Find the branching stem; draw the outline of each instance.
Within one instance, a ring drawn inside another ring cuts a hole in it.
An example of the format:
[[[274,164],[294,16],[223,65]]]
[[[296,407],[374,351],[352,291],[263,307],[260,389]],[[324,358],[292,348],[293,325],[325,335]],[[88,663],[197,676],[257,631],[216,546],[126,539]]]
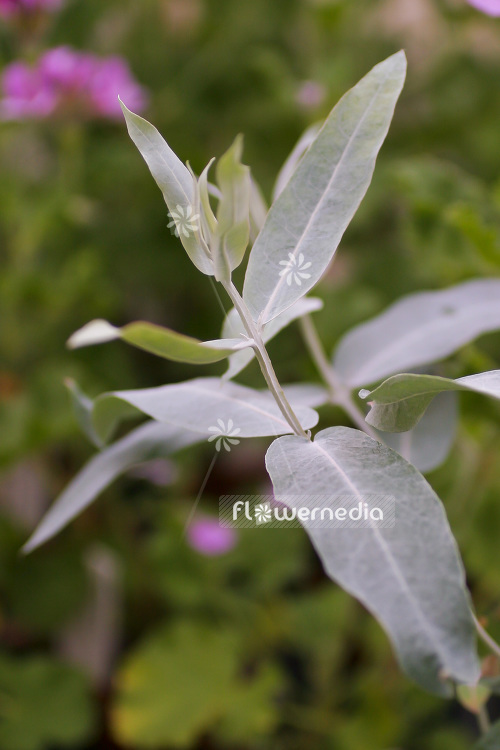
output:
[[[367,424],[363,414],[354,401],[349,390],[339,379],[333,367],[327,358],[311,317],[307,315],[299,319],[304,340],[320,374],[328,387],[330,394],[331,402],[340,407],[361,430],[380,443],[381,439],[371,426]]]
[[[274,369],[260,332],[251,315],[244,301],[232,281],[221,281],[239,315],[248,335],[254,342],[253,346],[255,354],[269,389],[282,413],[296,435],[310,439],[310,436],[306,433],[287,399],[275,373]]]

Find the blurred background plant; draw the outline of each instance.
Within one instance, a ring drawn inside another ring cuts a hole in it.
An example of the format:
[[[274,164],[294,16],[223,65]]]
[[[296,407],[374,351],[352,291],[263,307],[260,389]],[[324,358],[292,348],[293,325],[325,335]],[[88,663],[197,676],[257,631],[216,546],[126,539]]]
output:
[[[458,705],[424,695],[400,674],[384,634],[364,610],[325,578],[305,536],[300,531],[228,532],[214,522],[219,494],[266,491],[262,441],[245,441],[217,459],[187,536],[182,530],[214,453],[213,445],[201,445],[170,462],[154,461],[136,468],[56,539],[26,559],[17,555],[21,544],[58,491],[91,454],[73,418],[63,380],[70,375],[91,395],[110,389],[152,386],[197,375],[190,368],[162,361],[117,343],[69,354],[63,345],[71,333],[92,318],[104,317],[119,325],[142,318],[206,339],[218,337],[222,314],[209,282],[192,268],[177,239],[168,232],[166,209],[118,114],[116,95],[157,125],[177,153],[199,172],[212,156],[220,156],[239,131],[245,133],[245,156],[268,197],[278,169],[304,128],[325,116],[336,100],[374,64],[403,46],[409,56],[409,79],[369,193],[319,290],[326,302],[317,324],[330,350],[342,333],[403,294],[426,288],[440,288],[474,276],[500,275],[500,23],[499,0],[240,0],[0,0],[1,125],[0,138],[0,750],[49,750],[53,748],[288,748],[459,750],[470,747],[477,733],[473,717]],[[500,637],[500,482],[498,408],[488,402],[468,399],[451,456],[428,477],[444,501],[468,570],[475,603],[495,636]],[[283,383],[316,376],[295,331],[270,345]],[[453,377],[500,366],[500,335],[490,335],[463,349],[447,368]],[[257,367],[252,364],[242,381],[262,386]],[[494,674],[498,667],[491,658],[484,667]],[[222,365],[212,365],[205,374],[222,372]]]

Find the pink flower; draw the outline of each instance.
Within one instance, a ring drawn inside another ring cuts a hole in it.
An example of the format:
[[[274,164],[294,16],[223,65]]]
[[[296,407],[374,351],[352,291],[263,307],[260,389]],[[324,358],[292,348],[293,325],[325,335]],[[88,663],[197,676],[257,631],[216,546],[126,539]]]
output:
[[[6,17],[16,15],[31,13],[38,11],[57,11],[62,5],[64,0],[0,0],[0,15]]]
[[[483,12],[491,16],[500,17],[500,0],[467,0],[470,5]]]
[[[237,535],[235,529],[221,527],[216,518],[204,517],[196,520],[188,527],[187,538],[189,545],[198,552],[206,556],[217,556],[225,554],[234,548],[237,542]]]
[[[147,99],[145,91],[134,79],[126,61],[118,57],[100,58],[90,53],[76,51],[67,46],[48,50],[39,60],[35,67],[29,67],[25,63],[15,62],[5,68],[2,83],[4,96],[0,104],[0,113],[3,119],[43,118],[59,112],[75,114],[85,117],[92,116],[111,118],[122,117],[118,99],[119,95],[130,108],[139,112],[145,108]]]

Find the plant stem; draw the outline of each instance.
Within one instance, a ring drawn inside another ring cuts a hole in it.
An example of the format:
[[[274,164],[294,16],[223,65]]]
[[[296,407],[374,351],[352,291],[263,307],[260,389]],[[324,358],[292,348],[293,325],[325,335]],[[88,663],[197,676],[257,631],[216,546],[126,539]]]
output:
[[[483,704],[479,707],[477,715],[478,723],[480,730],[483,735],[488,733],[491,727],[491,724],[487,708],[485,704]]]
[[[349,390],[339,379],[333,367],[327,358],[315,327],[310,316],[306,315],[299,320],[304,340],[314,362],[320,374],[328,387],[332,403],[336,404],[346,412],[352,421],[363,431],[375,440],[381,442],[381,438],[371,426],[367,424],[363,414],[354,401]]]
[[[282,413],[296,435],[310,439],[310,435],[306,433],[287,399],[275,373],[274,369],[260,332],[252,318],[246,305],[232,281],[221,281],[241,319],[247,333],[254,343],[253,347],[261,369],[269,389]]]
[[[496,655],[500,658],[500,646],[487,632],[480,623],[476,617],[473,617],[474,621],[478,634],[483,641],[490,649]]]

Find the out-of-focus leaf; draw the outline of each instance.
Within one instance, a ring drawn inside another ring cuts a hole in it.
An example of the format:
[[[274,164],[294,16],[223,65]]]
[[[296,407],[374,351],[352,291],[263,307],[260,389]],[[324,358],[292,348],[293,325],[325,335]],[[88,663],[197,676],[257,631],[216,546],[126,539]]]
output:
[[[74,412],[79,425],[83,432],[88,438],[93,445],[97,448],[101,448],[102,444],[92,424],[92,417],[93,401],[85,394],[81,390],[74,380],[67,378],[65,384],[70,394]]]
[[[412,369],[447,357],[459,348],[483,334],[500,328],[500,279],[477,279],[444,290],[412,294],[401,299],[380,315],[348,332],[340,342],[334,354],[334,367],[339,376],[353,388],[372,383],[394,373]]]
[[[473,750],[500,750],[500,720],[494,724],[492,726],[486,734],[477,742],[473,745]]]
[[[311,518],[302,521],[330,577],[361,601],[383,625],[392,640],[403,668],[412,679],[429,691],[445,695],[449,692],[443,676],[468,684],[475,683],[480,673],[475,647],[475,630],[461,561],[441,503],[422,475],[395,452],[357,430],[336,426],[319,432],[313,441],[295,436],[287,436],[274,441],[267,453],[266,464],[273,483],[276,499],[290,506],[312,509],[318,506],[318,498],[350,497],[361,503],[373,503],[373,496],[393,496],[396,504],[396,519],[393,526],[382,526],[372,522],[363,527],[326,528]]]
[[[0,747],[4,750],[45,750],[50,747],[79,748],[91,739],[96,719],[86,681],[80,673],[68,666],[44,657],[14,658],[0,654]]]
[[[239,438],[285,434],[292,431],[270,393],[265,393],[217,378],[199,378],[185,382],[140,390],[111,392],[98,397],[94,403],[94,425],[99,435],[104,439],[109,437],[118,421],[124,417],[143,412],[159,422],[163,422],[210,437],[215,431]],[[298,405],[295,412],[304,429],[311,429],[318,422],[318,415],[311,408]]]
[[[255,320],[264,325],[292,305],[315,285],[328,266],[346,229],[354,215],[370,183],[378,153],[387,133],[397,100],[403,86],[406,70],[406,59],[402,51],[377,66],[339,102],[330,115],[281,194],[269,211],[265,224],[251,251],[245,281],[243,296]]]
[[[168,746],[190,747],[199,735],[208,730],[226,713],[228,704],[232,702],[237,666],[234,634],[222,628],[210,629],[201,625],[183,621],[174,628],[163,629],[150,636],[129,655],[116,677],[117,688],[111,714],[112,732],[120,745],[155,749]]]
[[[49,540],[85,509],[108,486],[119,476],[134,465],[150,459],[168,455],[188,445],[198,442],[201,438],[199,433],[192,433],[164,424],[148,423],[136,429],[92,458],[69,484],[48,511],[22,550],[27,553]]]
[[[183,219],[186,224],[186,232],[179,231],[179,237],[190,259],[201,272],[208,275],[213,275],[213,262],[202,246],[199,239],[199,227],[191,230],[191,221],[194,228],[199,220],[193,210],[195,200],[193,180],[188,168],[181,162],[159,133],[157,129],[143,118],[133,113],[121,102],[121,106],[124,114],[129,134],[146,162],[154,178],[161,190],[170,213],[173,218],[176,214],[182,224]]]
[[[446,459],[453,444],[457,428],[458,414],[457,396],[453,393],[442,393],[431,403],[427,411],[419,422],[412,430],[401,433],[381,433],[381,438],[385,443],[422,472],[429,472],[439,467]],[[314,407],[318,404],[309,404]]]
[[[68,341],[68,346],[73,349],[119,339],[153,354],[170,360],[192,364],[207,364],[216,362],[221,360],[238,350],[250,346],[249,342],[241,338],[226,339],[204,342],[157,325],[145,322],[135,322],[120,328],[115,327],[103,320],[95,320],[90,322],[73,334]]]
[[[305,315],[323,308],[323,302],[320,298],[307,297],[299,300],[280,315],[264,326],[262,335],[265,344],[293,321]],[[255,355],[253,348],[248,348],[231,355],[229,359],[229,367],[223,377],[227,379],[233,378],[251,362]],[[224,338],[231,338],[245,335],[246,331],[237,312],[234,308],[229,311],[224,322],[221,335]]]
[[[370,402],[372,408],[366,417],[367,422],[380,430],[390,432],[404,432],[413,428],[420,420],[434,397],[439,393],[450,391],[470,391],[486,395],[500,400],[500,369],[459,378],[455,380],[430,375],[408,374],[396,375],[386,380],[373,391],[362,390],[359,395]]]

